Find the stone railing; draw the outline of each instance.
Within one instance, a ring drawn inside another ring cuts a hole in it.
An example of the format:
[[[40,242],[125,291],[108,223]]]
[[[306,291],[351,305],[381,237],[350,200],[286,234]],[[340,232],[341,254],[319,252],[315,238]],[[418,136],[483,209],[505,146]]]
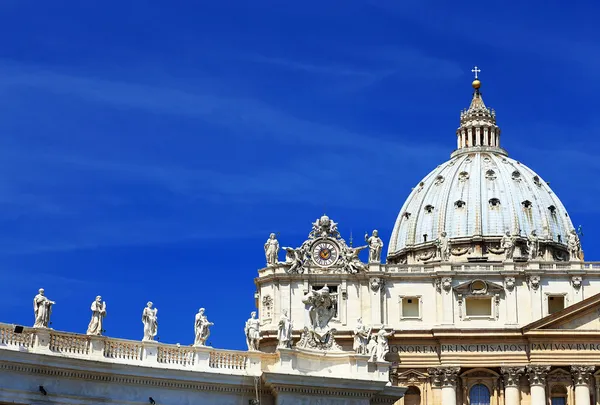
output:
[[[261,357],[273,355],[257,352],[249,352],[225,350],[220,350],[209,347],[198,347],[174,345],[155,342],[143,342],[118,339],[101,336],[89,336],[80,334],[61,332],[50,329],[34,328],[23,328],[12,325],[0,323],[0,350],[8,350],[95,361],[161,368],[243,375],[257,376],[261,374]]]
[[[590,272],[600,272],[600,262],[528,262],[506,263],[460,263],[439,262],[435,263],[394,265],[396,264],[381,265],[381,269],[389,273],[420,273],[429,274],[438,271],[471,272],[497,272],[505,270],[513,270],[518,271],[535,270],[537,265],[542,270],[570,271],[579,270]]]

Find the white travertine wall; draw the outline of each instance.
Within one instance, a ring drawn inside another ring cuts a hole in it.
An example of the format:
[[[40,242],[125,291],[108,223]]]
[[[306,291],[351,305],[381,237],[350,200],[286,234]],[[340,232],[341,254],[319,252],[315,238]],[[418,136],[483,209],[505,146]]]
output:
[[[452,267],[434,263],[428,266],[418,265],[371,265],[366,273],[356,275],[320,272],[291,275],[287,275],[283,266],[266,268],[259,271],[260,276],[256,281],[260,297],[271,295],[275,297],[273,321],[262,323],[264,331],[275,333],[280,313],[277,308],[289,308],[295,331],[301,331],[304,326],[304,305],[301,298],[312,286],[338,286],[339,317],[331,322],[339,333],[351,334],[359,317],[366,324],[378,328],[383,324],[398,331],[425,330],[444,325],[468,329],[492,329],[519,328],[548,315],[548,299],[552,296],[565,296],[565,307],[581,301],[600,292],[600,263],[573,262],[559,264],[551,263],[527,262],[523,263],[504,263],[501,271],[495,270],[499,264],[464,264]],[[491,285],[501,286],[501,290],[491,318],[462,318],[457,287],[480,279]],[[411,296],[420,298],[420,319],[402,319],[400,301],[401,296]],[[375,277],[384,280],[380,290],[374,291],[369,282]],[[440,285],[443,279],[451,279],[448,288]],[[509,286],[509,278],[513,279],[514,286]],[[273,279],[283,278],[274,285]]]

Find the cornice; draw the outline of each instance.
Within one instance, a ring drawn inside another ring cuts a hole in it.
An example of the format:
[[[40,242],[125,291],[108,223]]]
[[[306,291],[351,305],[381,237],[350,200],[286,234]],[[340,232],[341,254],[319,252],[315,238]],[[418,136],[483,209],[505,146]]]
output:
[[[234,393],[253,395],[255,391],[253,377],[249,376],[239,376],[238,382],[222,383],[207,383],[188,381],[179,381],[170,379],[155,377],[131,376],[115,373],[113,369],[110,374],[93,371],[88,371],[29,364],[23,364],[8,362],[0,362],[0,370],[31,375],[36,375],[59,378],[73,379],[106,383],[146,386],[183,390],[186,390]],[[244,379],[248,379],[248,386],[241,385]],[[271,392],[264,391],[265,395]]]

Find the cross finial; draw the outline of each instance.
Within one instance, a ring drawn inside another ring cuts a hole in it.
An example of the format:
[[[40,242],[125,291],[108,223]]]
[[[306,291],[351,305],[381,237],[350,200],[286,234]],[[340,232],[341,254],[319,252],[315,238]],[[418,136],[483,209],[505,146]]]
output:
[[[475,77],[475,79],[478,79],[478,73],[482,72],[481,71],[476,65],[471,71],[474,73]]]

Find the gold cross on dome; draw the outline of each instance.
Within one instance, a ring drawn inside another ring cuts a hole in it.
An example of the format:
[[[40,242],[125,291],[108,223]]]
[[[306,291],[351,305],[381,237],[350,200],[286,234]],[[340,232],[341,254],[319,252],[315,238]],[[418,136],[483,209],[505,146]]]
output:
[[[481,71],[476,65],[471,71],[474,73],[475,77],[475,79],[478,79],[478,73],[482,72]]]

